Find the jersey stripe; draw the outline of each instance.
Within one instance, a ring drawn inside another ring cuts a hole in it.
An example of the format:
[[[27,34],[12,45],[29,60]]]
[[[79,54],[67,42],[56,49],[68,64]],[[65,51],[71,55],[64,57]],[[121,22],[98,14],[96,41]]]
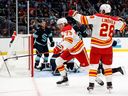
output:
[[[87,20],[86,16],[81,16],[81,23],[84,24],[88,24],[88,20]]]
[[[112,38],[110,38],[107,40],[101,40],[93,37],[91,40],[91,44],[100,45],[98,46],[103,46],[112,44]]]
[[[120,30],[121,32],[125,29],[126,25],[125,23],[124,23]]]
[[[83,49],[86,56],[86,57],[88,64],[90,64],[90,60],[87,53],[86,49],[85,48]]]
[[[84,44],[82,40],[78,42],[74,47],[69,50],[71,53],[78,52],[84,45]]]
[[[67,38],[64,38],[64,40],[70,43],[73,43],[73,38],[69,37],[65,37]]]

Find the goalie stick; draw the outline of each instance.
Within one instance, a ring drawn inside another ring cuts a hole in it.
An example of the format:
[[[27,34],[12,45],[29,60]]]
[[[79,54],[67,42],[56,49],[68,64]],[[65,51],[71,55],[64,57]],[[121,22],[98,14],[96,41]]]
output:
[[[15,59],[20,58],[29,56],[36,55],[45,54],[52,53],[54,51],[51,51],[42,53],[35,54],[31,54],[25,55],[15,56],[4,59],[3,57],[4,62],[10,59],[12,59],[17,58]]]

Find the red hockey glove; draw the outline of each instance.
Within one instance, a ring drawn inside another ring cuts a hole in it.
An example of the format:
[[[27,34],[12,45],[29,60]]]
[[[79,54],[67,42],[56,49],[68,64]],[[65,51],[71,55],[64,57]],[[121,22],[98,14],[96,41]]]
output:
[[[53,50],[54,55],[55,54],[59,54],[63,49],[63,46],[61,45],[57,45]]]
[[[68,16],[72,17],[76,15],[78,12],[78,11],[73,10],[69,10],[68,12]]]

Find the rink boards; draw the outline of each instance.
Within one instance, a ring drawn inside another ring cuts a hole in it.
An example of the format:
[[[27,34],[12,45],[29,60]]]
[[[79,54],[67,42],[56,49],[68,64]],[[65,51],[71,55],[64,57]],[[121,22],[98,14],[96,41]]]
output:
[[[116,52],[128,52],[128,38],[112,38],[117,41],[117,44],[114,48],[113,46],[113,51]],[[2,51],[2,54],[0,54],[1,55],[6,55],[9,49],[9,43],[11,39],[9,38],[1,38],[0,41],[2,46],[0,46],[0,50]],[[90,38],[83,38],[84,43],[88,53],[89,51],[90,53]],[[53,38],[55,42],[55,46],[56,45],[60,43],[62,39],[60,38]],[[21,43],[22,41],[23,43],[22,42],[22,46],[26,47],[27,46],[25,42],[26,42],[26,41],[23,42],[23,41],[22,39]],[[49,50],[54,50],[52,49],[54,48],[49,46],[50,44],[50,42],[48,41]],[[24,50],[21,51],[24,53]],[[20,50],[20,45],[19,48]]]

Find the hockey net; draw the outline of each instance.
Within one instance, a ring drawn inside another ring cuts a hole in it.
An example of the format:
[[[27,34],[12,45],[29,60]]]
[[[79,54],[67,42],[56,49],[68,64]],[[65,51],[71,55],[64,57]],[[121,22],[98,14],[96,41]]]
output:
[[[1,72],[0,73],[1,76],[1,73],[5,73],[2,75],[6,75],[7,74],[8,76],[10,71],[11,76],[18,77],[16,76],[24,77],[29,76],[33,77],[34,75],[33,58],[33,35],[29,34],[30,35],[18,34],[12,44],[8,51],[6,56],[3,56],[5,57],[1,59],[7,59],[8,60],[4,62],[4,60],[3,60],[2,65],[0,69],[0,71],[3,71]],[[8,66],[9,71],[8,73],[6,66],[7,68]],[[16,57],[17,58],[12,58],[12,57]],[[6,64],[7,66],[4,65]],[[23,57],[20,57],[21,56]],[[9,58],[11,59],[8,59]]]

